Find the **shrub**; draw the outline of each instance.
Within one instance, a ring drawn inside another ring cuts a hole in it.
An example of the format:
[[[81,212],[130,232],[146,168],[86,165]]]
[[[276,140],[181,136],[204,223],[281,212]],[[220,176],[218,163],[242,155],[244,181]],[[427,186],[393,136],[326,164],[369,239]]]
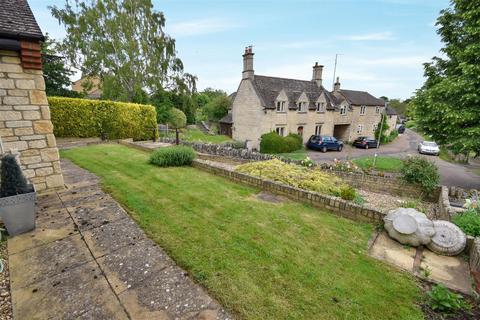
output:
[[[222,145],[236,149],[245,149],[246,147],[246,142],[244,141],[239,141],[233,140],[235,141],[227,141],[222,143]]]
[[[28,184],[14,155],[12,154],[6,154],[2,157],[1,164],[1,178],[0,193],[0,197],[7,197],[26,193],[32,191],[30,186]]]
[[[294,150],[296,150],[301,149],[303,145],[303,137],[297,134],[293,133],[289,133],[287,137],[294,138],[297,144],[297,149]]]
[[[428,304],[434,311],[438,311],[447,313],[455,311],[466,308],[468,308],[468,306],[463,299],[461,295],[452,292],[442,285],[434,285],[431,290],[427,292],[429,299]]]
[[[100,100],[70,98],[58,97],[48,97],[51,113],[51,117],[54,128],[54,134],[58,137],[78,137],[82,138],[93,137],[100,137],[108,139],[113,139],[132,138],[135,140],[147,140],[153,138],[153,135],[157,136],[156,112],[154,106],[129,103]]]
[[[342,188],[347,185],[339,178],[335,176],[318,169],[312,169],[292,164],[285,163],[277,159],[265,161],[249,163],[237,166],[236,171],[257,177],[273,181],[279,182],[283,184],[303,189],[332,195],[339,195]]]
[[[260,148],[260,152],[265,153],[287,153],[295,151],[302,148],[302,144],[301,137],[297,135],[293,134],[289,134],[286,138],[279,135],[275,132],[271,132],[261,136]]]
[[[191,165],[196,156],[195,152],[191,147],[183,146],[172,146],[158,149],[153,152],[150,157],[149,162],[152,164],[163,167],[178,166],[186,166]]]
[[[340,189],[340,197],[345,200],[354,200],[356,197],[356,191],[353,187],[349,186],[345,186]]]
[[[474,209],[469,209],[463,213],[456,215],[452,218],[453,223],[457,225],[460,229],[468,235],[475,237],[480,237],[480,214]]]
[[[420,184],[425,191],[430,192],[434,190],[437,186],[440,179],[438,169],[434,163],[422,157],[418,156],[414,156],[403,160],[403,167],[401,168],[401,172],[405,181],[412,183]]]

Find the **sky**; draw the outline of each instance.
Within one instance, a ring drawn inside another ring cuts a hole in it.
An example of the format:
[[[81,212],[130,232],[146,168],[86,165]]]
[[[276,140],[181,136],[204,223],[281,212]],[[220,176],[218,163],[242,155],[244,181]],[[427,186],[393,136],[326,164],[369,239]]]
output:
[[[449,6],[449,0],[239,0],[153,0],[155,10],[163,12],[166,18],[166,32],[176,40],[176,47],[186,71],[198,77],[197,88],[202,90],[208,87],[224,90],[228,93],[235,92],[241,80],[242,56],[245,46],[253,45],[255,74],[310,80],[314,62],[324,65],[323,84],[328,89],[332,89],[335,57],[338,53],[336,76],[340,77],[341,88],[366,91],[378,97],[383,97],[407,99],[423,84],[423,64],[436,55],[440,55],[441,41],[436,32],[435,22],[440,11]],[[28,0],[33,12],[43,32],[59,39],[65,36],[65,30],[51,15],[48,6],[64,7],[65,0]]]

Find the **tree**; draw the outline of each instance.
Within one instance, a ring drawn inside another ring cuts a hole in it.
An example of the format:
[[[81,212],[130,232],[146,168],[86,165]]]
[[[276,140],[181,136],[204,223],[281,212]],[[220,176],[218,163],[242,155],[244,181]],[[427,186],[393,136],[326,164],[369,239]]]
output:
[[[408,104],[400,99],[392,99],[388,102],[390,106],[391,107],[400,115],[405,115],[408,107]]]
[[[454,153],[462,153],[468,156],[472,151],[477,157],[480,153],[480,114],[479,110],[480,100],[480,0],[452,0],[452,7],[442,10],[437,20],[438,33],[445,46],[441,49],[444,57],[433,57],[432,62],[424,64],[424,70],[426,81],[412,100],[414,115],[419,128],[432,137],[437,143],[449,146]]]
[[[229,98],[225,95],[224,95],[213,98],[210,102],[206,103],[208,104],[204,107],[204,112],[207,116],[208,120],[213,121],[217,121],[224,117],[228,112],[231,106],[231,102]]]
[[[192,75],[184,72],[183,62],[176,56],[175,40],[164,33],[165,21],[164,13],[153,10],[152,0],[94,0],[87,2],[75,1],[74,5],[67,0],[65,8],[61,9],[55,6],[49,7],[54,17],[66,27],[67,35],[60,45],[69,61],[84,74],[97,75],[101,77],[108,75],[113,77],[111,85],[115,87],[117,91],[123,91],[122,99],[129,101],[134,101],[139,97],[143,97],[143,91],[149,94],[161,90],[171,90],[181,92],[194,92],[196,78]]]
[[[58,43],[47,34],[44,41],[41,46],[43,73],[45,84],[45,88],[47,96],[57,96],[78,97],[82,96],[81,94],[68,89],[66,88],[71,85],[70,77],[75,73],[66,67],[63,57],[59,56],[58,47]]]
[[[185,127],[187,122],[185,114],[180,110],[176,108],[171,108],[169,117],[168,124],[175,129],[176,135],[176,143],[178,146],[179,142],[179,131],[178,129]]]
[[[376,139],[382,143],[389,143],[387,134],[386,136],[386,132],[389,128],[389,127],[387,123],[387,117],[384,113],[380,116],[382,117],[381,120],[378,124],[374,134],[375,134],[375,139]]]

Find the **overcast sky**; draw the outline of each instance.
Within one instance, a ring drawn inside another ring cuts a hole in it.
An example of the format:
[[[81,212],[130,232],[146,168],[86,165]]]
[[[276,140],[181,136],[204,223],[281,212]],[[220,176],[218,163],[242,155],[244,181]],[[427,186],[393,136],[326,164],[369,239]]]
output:
[[[339,0],[335,1],[309,0],[153,0],[155,9],[164,12],[166,19],[166,31],[177,40],[178,55],[183,61],[187,72],[197,75],[199,91],[209,86],[230,93],[236,90],[241,78],[243,48],[248,45],[253,45],[255,54],[254,68],[256,74],[311,80],[312,67],[315,61],[324,65],[324,85],[330,90],[332,85],[335,54],[339,54],[337,72],[343,88],[368,91],[377,96],[408,98],[423,82],[423,63],[429,61],[432,56],[438,55],[441,44],[434,25],[440,10],[449,6],[448,0]],[[59,39],[65,35],[64,29],[51,15],[47,7],[51,5],[63,7],[65,0],[28,0],[43,32]]]

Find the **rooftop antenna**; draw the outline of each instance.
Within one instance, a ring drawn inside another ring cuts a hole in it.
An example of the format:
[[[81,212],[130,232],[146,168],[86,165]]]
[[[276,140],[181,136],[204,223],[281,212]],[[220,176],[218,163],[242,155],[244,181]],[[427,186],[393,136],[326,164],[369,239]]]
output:
[[[334,88],[336,76],[336,72],[337,64],[338,56],[343,54],[338,54],[338,52],[335,56],[335,62],[334,66],[333,81],[332,88]]]

